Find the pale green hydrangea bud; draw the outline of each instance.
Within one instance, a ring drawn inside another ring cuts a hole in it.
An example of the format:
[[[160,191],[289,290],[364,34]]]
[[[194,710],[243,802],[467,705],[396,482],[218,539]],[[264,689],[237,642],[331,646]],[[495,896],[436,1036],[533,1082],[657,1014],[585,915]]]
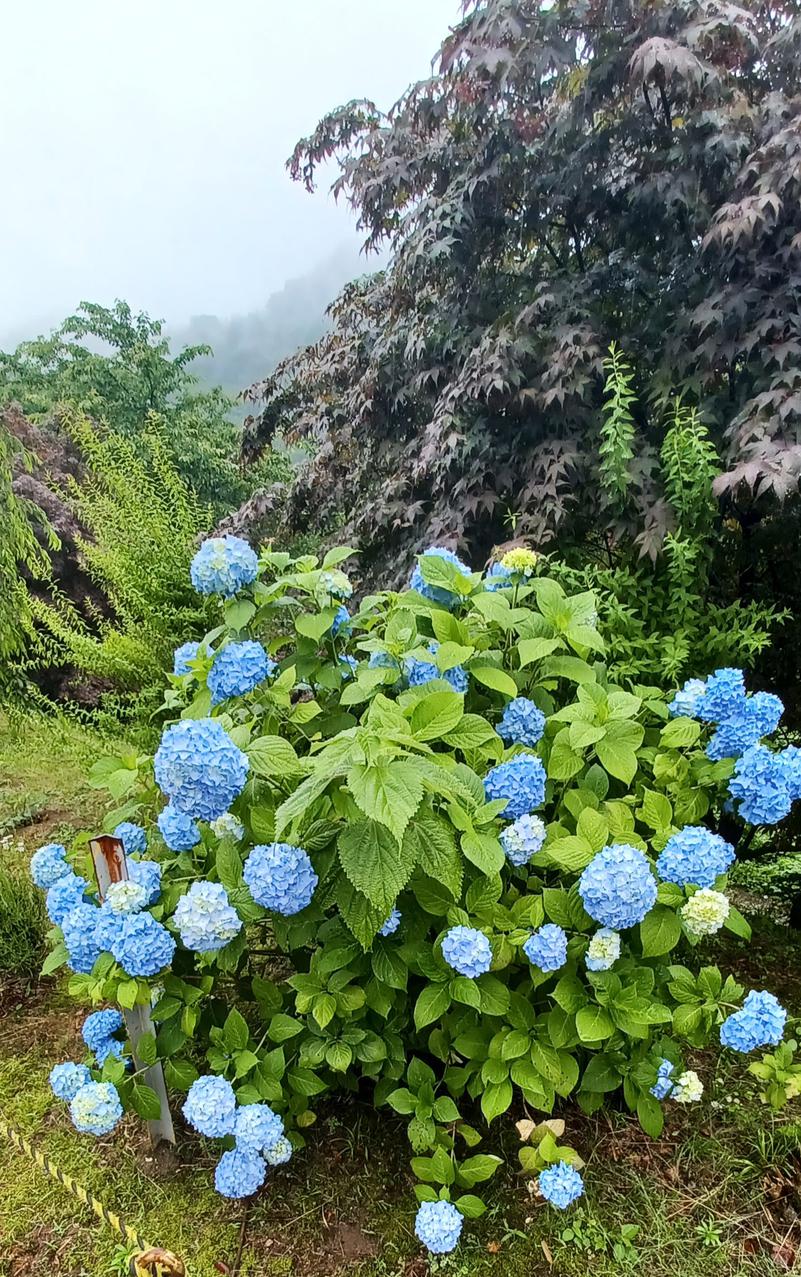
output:
[[[688,931],[695,936],[706,936],[718,932],[724,924],[729,914],[730,908],[729,900],[724,894],[709,888],[703,888],[695,892],[681,910],[681,917]]]
[[[687,1070],[678,1077],[671,1093],[671,1099],[682,1104],[688,1104],[698,1102],[703,1095],[704,1087],[697,1073],[692,1070]]]

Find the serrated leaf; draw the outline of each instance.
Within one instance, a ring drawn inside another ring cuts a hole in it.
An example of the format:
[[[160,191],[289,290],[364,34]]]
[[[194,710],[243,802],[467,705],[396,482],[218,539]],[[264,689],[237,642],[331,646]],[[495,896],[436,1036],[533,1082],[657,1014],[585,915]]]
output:
[[[404,843],[409,843],[407,851],[427,877],[444,886],[454,899],[458,899],[461,892],[463,872],[462,861],[451,825],[436,815],[428,805],[422,804],[404,836]]]
[[[383,915],[382,922],[388,917],[401,890],[405,887],[415,866],[415,858],[418,848],[414,840],[407,839],[401,844],[385,825],[376,820],[364,819],[346,827],[339,836],[337,844],[340,862],[349,882]]]
[[[382,909],[378,909],[344,877],[337,886],[337,903],[340,913],[348,928],[365,951],[369,949],[377,933],[387,918]]]
[[[266,735],[253,740],[246,751],[255,775],[267,778],[279,778],[299,773],[303,768],[291,743],[282,737]]]
[[[508,674],[494,666],[472,664],[469,669],[470,675],[478,682],[492,690],[513,698],[518,695],[517,685],[513,678]]]
[[[455,691],[433,691],[416,704],[412,710],[410,722],[411,729],[416,738],[423,741],[434,740],[442,737],[456,728],[464,714],[464,697]]]
[[[405,829],[419,806],[423,795],[423,785],[416,760],[400,759],[389,762],[381,762],[370,764],[357,764],[348,771],[347,782],[354,799],[366,816],[386,826],[398,840],[402,839]]]
[[[656,905],[649,913],[640,925],[640,935],[644,957],[661,956],[674,948],[681,936],[681,924],[675,912],[667,907]]]

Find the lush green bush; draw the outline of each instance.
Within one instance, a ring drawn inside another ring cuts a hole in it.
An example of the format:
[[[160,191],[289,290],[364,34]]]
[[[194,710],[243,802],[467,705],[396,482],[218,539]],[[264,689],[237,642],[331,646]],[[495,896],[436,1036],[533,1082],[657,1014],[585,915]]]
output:
[[[350,586],[338,567],[350,553],[343,549],[318,560],[264,552],[256,582],[221,607],[218,624],[172,682],[167,705],[185,720],[217,721],[248,758],[249,774],[222,827],[202,823],[193,851],[171,852],[155,830],[147,836],[163,871],[161,898],[151,912],[180,934],[175,909],[195,882],[221,883],[244,926],[219,950],[199,954],[179,944],[152,1011],[159,1031],[140,1050],[141,1059],[163,1058],[169,1085],[185,1091],[200,1073],[218,1073],[233,1082],[239,1103],[267,1102],[281,1111],[296,1144],[315,1120],[315,1106],[326,1093],[369,1088],[376,1102],[406,1116],[420,1201],[452,1194],[468,1217],[484,1210],[474,1186],[492,1175],[501,1159],[479,1150],[484,1126],[522,1103],[545,1114],[570,1095],[589,1113],[617,1093],[651,1136],[662,1131],[663,1107],[652,1092],[661,1060],[681,1071],[684,1053],[706,1045],[744,993],[734,980],[692,959],[697,939],[682,913],[695,889],[657,880],[642,862],[651,895],[610,970],[588,970],[586,950],[597,925],[584,908],[578,878],[603,848],[626,846],[652,859],[683,825],[716,824],[734,762],[707,759],[699,722],[670,714],[656,686],[622,686],[607,664],[593,594],[566,595],[557,582],[533,568],[531,552],[518,550],[505,560],[511,571],[483,578],[432,554],[422,557],[418,590],[368,596],[350,619],[341,608]],[[517,869],[503,852],[505,799],[489,798],[484,779],[491,768],[522,753],[497,733],[507,705],[524,695],[544,714],[544,734],[533,750],[547,769],[544,846]],[[250,848],[276,839],[307,850],[318,880],[311,904],[290,917],[260,907],[245,882]],[[133,755],[100,760],[92,776],[118,803],[108,820],[151,820],[163,804],[149,759]],[[250,694],[212,704],[207,678],[220,653],[247,635],[264,640],[277,664]],[[76,997],[128,1006],[151,1003],[154,981],[127,975],[107,952],[69,984]],[[443,957],[443,936],[458,925],[479,931],[491,944],[491,969],[474,978],[457,972]],[[565,930],[568,954],[556,972],[542,970],[522,952],[532,933],[546,921]],[[525,1171],[577,1156],[556,1144],[552,1128],[531,1123],[520,1156]],[[126,1083],[126,1100],[147,1115],[153,1095]],[[747,938],[748,923],[731,907],[724,925]],[[212,795],[222,772],[209,766],[200,781]],[[113,1060],[102,1076],[119,1083],[123,1066]],[[395,933],[382,933],[395,907],[402,917]],[[47,964],[53,968],[67,956],[60,945]]]
[[[27,874],[17,867],[0,859],[0,987],[9,978],[13,977],[32,982],[38,974],[46,952],[47,919],[41,894],[35,887]]]

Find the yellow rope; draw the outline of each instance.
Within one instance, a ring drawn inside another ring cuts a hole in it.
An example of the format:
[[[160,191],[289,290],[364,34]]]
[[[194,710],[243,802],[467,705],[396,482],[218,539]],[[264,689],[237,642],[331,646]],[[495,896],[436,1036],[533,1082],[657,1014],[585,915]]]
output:
[[[134,1277],[185,1277],[185,1268],[182,1262],[170,1252],[149,1246],[137,1231],[117,1214],[109,1209],[69,1175],[54,1164],[47,1155],[36,1149],[0,1116],[0,1135],[33,1160],[39,1168],[49,1175],[125,1239],[126,1243],[137,1252],[132,1258],[131,1271]]]

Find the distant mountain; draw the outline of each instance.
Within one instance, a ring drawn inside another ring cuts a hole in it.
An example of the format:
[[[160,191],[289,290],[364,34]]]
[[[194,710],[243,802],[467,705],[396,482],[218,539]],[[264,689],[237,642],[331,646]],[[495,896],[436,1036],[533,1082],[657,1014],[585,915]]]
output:
[[[194,361],[191,368],[204,386],[220,385],[234,395],[270,373],[283,357],[319,338],[326,328],[325,310],[348,281],[380,265],[374,260],[368,265],[349,247],[333,254],[302,277],[287,281],[280,290],[272,294],[260,310],[225,318],[213,315],[198,315],[182,326],[169,329],[173,350],[189,344],[209,344],[214,355]]]

